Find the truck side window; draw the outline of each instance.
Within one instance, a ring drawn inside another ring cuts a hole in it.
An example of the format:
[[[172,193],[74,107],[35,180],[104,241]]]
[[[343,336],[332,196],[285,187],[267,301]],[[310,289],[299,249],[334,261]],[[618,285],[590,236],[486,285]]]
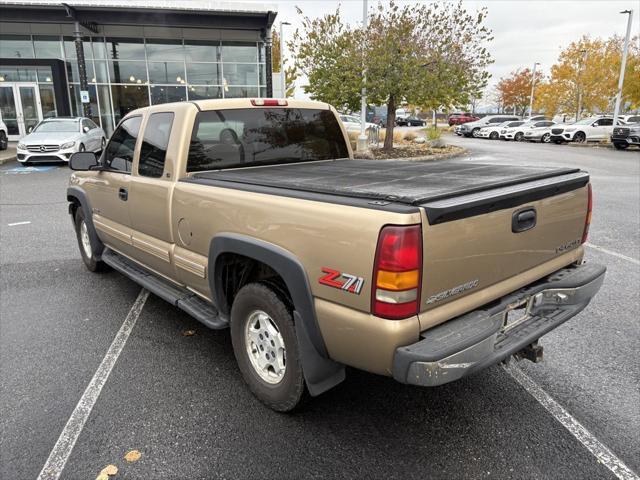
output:
[[[167,112],[162,113],[155,113],[151,115],[146,125],[140,152],[138,171],[139,175],[151,177],[161,177],[163,173],[167,149],[173,121],[175,113]]]
[[[118,127],[113,134],[105,151],[104,164],[107,168],[122,172],[130,173],[134,155],[135,147],[140,127],[142,117],[138,116],[125,119]]]

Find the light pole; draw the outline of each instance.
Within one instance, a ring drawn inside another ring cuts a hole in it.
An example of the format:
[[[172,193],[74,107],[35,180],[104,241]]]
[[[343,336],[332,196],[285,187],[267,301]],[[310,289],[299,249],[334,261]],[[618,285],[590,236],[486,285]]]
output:
[[[530,99],[529,112],[529,116],[531,119],[532,115],[532,110],[534,94],[534,90],[536,78],[535,79],[536,71],[536,66],[541,65],[539,64],[541,63],[535,62],[533,66],[532,77],[532,83]]]
[[[632,23],[633,14],[633,10],[626,10],[619,13],[628,14],[628,20],[625,41],[623,51],[618,87],[615,104],[614,113],[613,124],[616,125],[617,123],[619,112],[622,96],[622,91],[628,51],[628,46],[629,42]]]
[[[357,143],[357,151],[363,151],[367,149],[367,137],[365,132],[366,120],[366,90],[365,86],[366,78],[366,70],[364,66],[365,45],[363,45],[363,71],[362,69],[363,84],[361,92],[361,117],[360,134]],[[367,0],[363,0],[363,32],[366,37],[368,23],[367,12],[368,14]]]
[[[284,65],[284,49],[283,26],[286,25],[292,25],[288,22],[280,22],[279,43],[280,41],[280,73],[281,79],[282,97],[284,98],[287,96],[286,91],[287,91],[285,82],[286,84]]]
[[[579,119],[582,107],[582,78],[583,70],[586,64],[587,49],[581,50],[582,55],[578,73],[578,102],[575,121],[578,121]]]

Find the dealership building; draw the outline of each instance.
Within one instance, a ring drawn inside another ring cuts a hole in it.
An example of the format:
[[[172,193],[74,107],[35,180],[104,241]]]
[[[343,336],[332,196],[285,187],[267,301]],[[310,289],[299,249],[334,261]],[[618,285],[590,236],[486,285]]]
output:
[[[113,1],[27,1],[17,2],[0,0],[0,112],[11,140],[17,140],[39,121],[46,117],[76,115],[89,117],[109,134],[122,117],[135,108],[168,102],[214,98],[272,97],[271,44],[271,28],[276,15],[274,6],[259,3],[220,1],[121,0]]]

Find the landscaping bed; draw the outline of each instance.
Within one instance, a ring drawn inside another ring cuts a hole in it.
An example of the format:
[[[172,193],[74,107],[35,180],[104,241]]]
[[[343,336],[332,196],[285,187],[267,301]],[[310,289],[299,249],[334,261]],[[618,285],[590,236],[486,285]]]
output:
[[[354,158],[375,159],[394,159],[417,160],[434,160],[452,157],[465,153],[466,149],[457,146],[447,145],[438,148],[429,146],[428,144],[411,144],[394,145],[393,150],[384,150],[381,148],[373,148],[366,152],[360,152],[354,151]]]

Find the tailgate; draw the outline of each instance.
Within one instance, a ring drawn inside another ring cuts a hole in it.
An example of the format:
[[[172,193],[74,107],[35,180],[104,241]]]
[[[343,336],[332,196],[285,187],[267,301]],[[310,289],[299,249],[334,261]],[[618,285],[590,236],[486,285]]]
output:
[[[426,312],[521,274],[580,247],[587,211],[589,176],[584,171],[559,176],[423,203],[423,271],[421,301],[421,311]],[[433,325],[428,313],[420,315],[423,329]],[[512,291],[522,287],[515,278]],[[496,299],[484,295],[483,303]],[[439,314],[439,323],[444,320]]]

